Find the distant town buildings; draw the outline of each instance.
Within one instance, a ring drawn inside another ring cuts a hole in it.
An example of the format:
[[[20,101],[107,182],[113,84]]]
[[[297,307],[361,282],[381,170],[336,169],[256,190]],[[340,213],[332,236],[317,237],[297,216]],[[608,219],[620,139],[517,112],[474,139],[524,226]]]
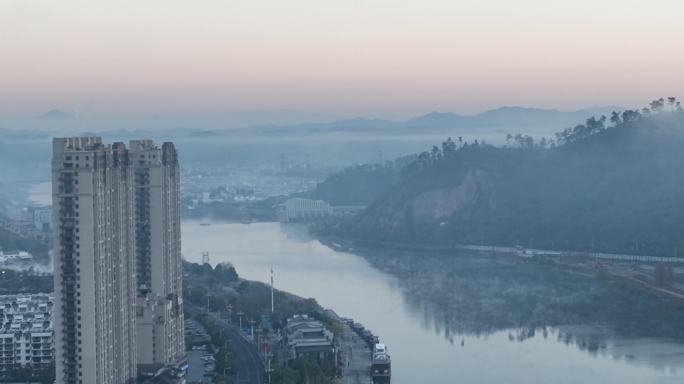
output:
[[[184,350],[182,314],[178,166],[177,155],[172,143],[165,143],[160,149],[150,141],[131,141],[129,151],[123,143],[106,145],[97,137],[54,138],[52,170],[53,204],[53,246],[55,301],[54,322],[55,329],[56,384],[121,384],[134,382],[139,368],[171,363],[181,358]]]
[[[27,262],[33,260],[33,256],[29,253],[25,251],[20,251],[6,252],[0,251],[0,265],[8,266],[9,265],[18,264],[23,262]]]
[[[321,200],[316,200],[301,198],[294,198],[286,200],[279,213],[281,221],[303,221],[323,218],[332,214],[333,212],[332,208],[328,202]]]
[[[0,377],[12,374],[16,369],[23,368],[33,370],[41,370],[49,368],[54,360],[54,346],[52,316],[53,306],[53,295],[37,294],[35,295],[10,295],[0,296],[0,320],[2,324],[0,330]]]
[[[7,215],[0,216],[0,227],[8,231],[19,235],[35,237],[41,241],[49,237],[51,230],[52,211],[51,207],[45,206],[35,207],[37,206],[29,206],[22,209],[8,212]]]
[[[302,198],[290,198],[277,208],[279,220],[285,222],[308,221],[318,220],[330,216],[352,216],[364,210],[366,206],[359,205],[339,206],[332,206],[327,201]]]
[[[49,206],[37,206],[35,207],[29,207],[30,211],[32,211],[32,215],[33,223],[36,229],[43,232],[47,232],[51,230],[52,226],[52,208]]]

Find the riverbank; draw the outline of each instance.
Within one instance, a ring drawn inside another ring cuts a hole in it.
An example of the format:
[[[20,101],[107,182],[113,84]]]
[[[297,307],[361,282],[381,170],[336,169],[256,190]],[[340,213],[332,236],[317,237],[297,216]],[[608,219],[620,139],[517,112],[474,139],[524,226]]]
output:
[[[417,305],[433,307],[436,319],[443,319],[441,325],[453,333],[486,333],[509,328],[522,328],[533,329],[543,326],[556,326],[580,325],[602,327],[622,337],[662,337],[684,341],[684,331],[680,326],[684,318],[684,301],[670,292],[654,291],[652,285],[636,278],[637,272],[621,276],[626,267],[593,263],[591,257],[569,262],[567,258],[537,257],[507,253],[457,249],[422,249],[415,246],[405,250],[401,247],[379,248],[356,242],[327,238],[320,241],[337,249],[361,255],[376,268],[397,277],[403,289],[410,291]]]
[[[367,383],[361,379],[360,372],[365,372],[365,377],[369,380],[370,360],[357,358],[370,351],[368,345],[347,334],[348,328],[334,311],[323,308],[312,299],[307,299],[279,290],[273,290],[273,313],[271,309],[271,290],[268,285],[239,278],[234,268],[226,264],[219,264],[213,268],[206,264],[202,265],[185,263],[185,297],[188,316],[195,318],[207,328],[216,353],[216,383],[228,382],[229,378],[245,383],[262,384],[264,378],[270,373],[272,383],[292,384],[299,383],[303,377],[316,378],[312,383]],[[323,324],[335,338],[330,340],[334,353],[332,362],[321,361],[314,363],[307,358],[297,357],[293,358],[286,339],[285,327],[289,325],[289,319],[302,314]],[[230,361],[222,356],[229,354],[236,357]]]
[[[660,257],[656,256],[577,252],[534,249],[519,247],[464,245],[427,245],[408,243],[344,239],[340,237],[321,236],[319,241],[333,248],[342,251],[352,251],[357,247],[363,249],[384,251],[391,250],[403,252],[430,253],[450,255],[475,254],[485,258],[515,258],[526,259],[544,264],[553,264],[557,267],[566,269],[570,273],[575,273],[587,276],[596,276],[621,282],[643,290],[648,293],[684,304],[684,259],[676,257]]]

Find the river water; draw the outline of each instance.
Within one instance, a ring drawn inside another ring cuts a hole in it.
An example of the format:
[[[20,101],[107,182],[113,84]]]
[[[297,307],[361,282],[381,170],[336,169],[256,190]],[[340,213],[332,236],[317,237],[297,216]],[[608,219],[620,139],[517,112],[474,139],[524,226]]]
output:
[[[458,322],[468,302],[454,306],[449,305],[459,293],[438,290],[425,297],[426,286],[448,286],[448,282],[433,281],[433,277],[393,274],[391,267],[380,269],[365,258],[350,252],[339,252],[311,238],[303,227],[276,223],[239,224],[214,222],[207,226],[195,221],[183,221],[182,246],[184,257],[189,261],[200,262],[202,252],[210,252],[211,263],[231,262],[243,278],[268,282],[270,267],[274,268],[276,288],[315,299],[322,305],[366,325],[388,345],[393,361],[393,384],[424,383],[641,383],[681,383],[684,378],[684,345],[661,337],[621,337],[605,327],[571,324],[553,327],[537,323],[534,328],[502,327]],[[488,323],[489,314],[478,313],[480,322]],[[492,324],[498,323],[493,319],[506,314],[491,312]]]

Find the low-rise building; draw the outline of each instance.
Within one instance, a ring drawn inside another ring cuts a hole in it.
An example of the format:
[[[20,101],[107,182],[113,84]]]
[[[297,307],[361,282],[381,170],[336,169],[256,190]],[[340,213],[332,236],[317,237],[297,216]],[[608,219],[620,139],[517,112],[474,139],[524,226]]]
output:
[[[285,338],[290,359],[305,356],[315,357],[318,361],[322,361],[333,358],[335,354],[334,334],[324,326],[321,322],[311,318],[306,315],[296,315],[292,318],[288,319],[285,329]]]
[[[33,258],[32,254],[25,251],[20,251],[6,252],[0,251],[0,264],[5,265],[10,265],[27,261],[31,261]]]
[[[51,230],[52,222],[52,208],[49,206],[36,206],[31,208],[33,219],[33,223],[36,229],[40,231],[47,232]]]
[[[47,369],[54,361],[54,348],[52,314],[54,302],[52,295],[42,294],[23,295],[12,295],[0,296],[0,319],[2,323],[0,330],[0,376],[10,373],[18,368],[27,368],[33,370]]]

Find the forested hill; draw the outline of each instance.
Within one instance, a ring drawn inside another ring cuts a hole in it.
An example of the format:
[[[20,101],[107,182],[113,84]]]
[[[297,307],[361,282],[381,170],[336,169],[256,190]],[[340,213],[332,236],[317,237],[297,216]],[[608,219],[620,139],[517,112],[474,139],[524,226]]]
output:
[[[511,136],[507,146],[497,147],[476,143],[460,143],[449,140],[420,155],[400,172],[397,182],[390,186],[361,214],[338,229],[350,236],[378,240],[440,243],[519,245],[550,249],[586,250],[684,256],[684,113],[674,99],[669,103],[661,99],[645,110],[614,113],[611,117],[596,118],[557,134],[556,138],[535,143],[529,136]]]

